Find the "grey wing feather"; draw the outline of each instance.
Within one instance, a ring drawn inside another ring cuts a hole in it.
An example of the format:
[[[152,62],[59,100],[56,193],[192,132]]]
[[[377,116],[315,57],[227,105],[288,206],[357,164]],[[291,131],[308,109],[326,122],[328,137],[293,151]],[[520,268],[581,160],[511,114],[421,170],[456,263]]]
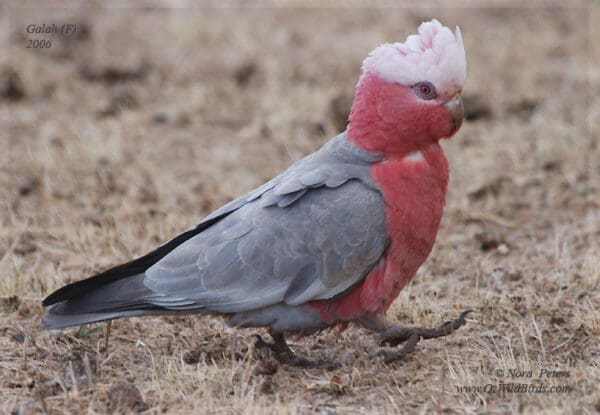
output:
[[[331,141],[320,150],[294,164],[285,172],[254,191],[222,207],[206,219],[231,211],[226,217],[182,244],[145,272],[144,285],[157,295],[147,299],[151,303],[175,310],[198,308],[227,313],[251,310],[279,303],[296,305],[313,300],[326,300],[342,293],[363,279],[381,257],[388,244],[383,198],[370,175],[370,165],[382,157],[367,152],[355,146],[342,134]]]

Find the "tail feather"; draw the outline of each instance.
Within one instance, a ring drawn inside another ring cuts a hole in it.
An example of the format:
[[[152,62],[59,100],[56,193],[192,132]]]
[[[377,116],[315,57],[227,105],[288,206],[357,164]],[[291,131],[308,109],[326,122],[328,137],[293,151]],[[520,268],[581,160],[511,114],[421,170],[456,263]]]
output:
[[[144,274],[139,274],[104,285],[99,286],[92,282],[88,289],[77,295],[70,298],[54,304],[47,310],[42,322],[45,328],[55,329],[118,318],[161,313],[161,307],[152,304],[149,300],[157,295],[143,285]],[[88,280],[77,282],[80,286]],[[163,313],[168,311],[163,309]]]
[[[42,303],[45,307],[74,298],[80,295],[85,295],[91,290],[99,288],[103,286],[112,284],[121,280],[131,278],[138,274],[142,274],[150,267],[167,255],[174,249],[189,239],[202,232],[228,215],[232,211],[227,211],[219,215],[204,221],[194,228],[187,231],[179,235],[145,255],[126,263],[114,267],[89,278],[69,284],[57,290],[44,299]]]
[[[202,222],[197,226],[177,236],[148,254],[127,263],[116,266],[89,278],[69,284],[57,290],[44,299],[42,303],[47,309],[42,321],[45,328],[55,329],[119,318],[145,315],[170,314],[178,311],[189,313],[204,313],[205,311],[188,300],[167,298],[148,289],[143,283],[145,271],[166,256],[175,248],[219,221],[239,207],[236,205]]]
[[[48,329],[58,329],[98,322],[125,317],[131,317],[150,314],[152,313],[145,310],[133,310],[118,312],[90,313],[72,314],[61,314],[53,311],[54,306],[47,311],[42,320],[43,326]]]

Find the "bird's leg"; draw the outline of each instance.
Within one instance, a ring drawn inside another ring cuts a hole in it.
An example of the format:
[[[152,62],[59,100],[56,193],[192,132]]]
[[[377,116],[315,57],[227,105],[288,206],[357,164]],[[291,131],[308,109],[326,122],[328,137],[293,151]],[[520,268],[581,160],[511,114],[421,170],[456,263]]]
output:
[[[378,354],[384,357],[385,363],[390,363],[403,358],[414,350],[417,343],[422,339],[429,339],[445,337],[466,324],[466,316],[474,310],[464,310],[457,319],[446,322],[435,328],[410,327],[402,326],[387,319],[383,316],[368,317],[360,320],[361,324],[370,329],[379,333],[380,341],[381,345],[388,345],[393,347],[405,342],[403,347],[399,350],[394,352],[385,350],[380,351]]]
[[[307,367],[321,367],[326,363],[321,359],[315,360],[311,360],[298,356],[291,350],[286,341],[283,333],[276,333],[278,334],[271,333],[271,337],[274,339],[273,343],[266,342],[260,335],[255,334],[256,339],[255,346],[257,348],[262,349],[266,348],[272,351],[279,362],[283,364],[287,364],[292,366]]]

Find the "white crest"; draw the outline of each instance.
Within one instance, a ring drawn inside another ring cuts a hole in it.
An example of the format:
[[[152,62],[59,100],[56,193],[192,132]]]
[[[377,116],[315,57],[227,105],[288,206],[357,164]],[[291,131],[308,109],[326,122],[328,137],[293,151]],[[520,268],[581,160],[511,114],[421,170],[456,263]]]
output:
[[[373,50],[363,62],[362,67],[363,75],[367,73],[375,73],[385,80],[411,86],[420,81],[429,81],[438,89],[457,87],[462,89],[466,78],[466,56],[460,31],[457,26],[454,33],[434,18],[431,22],[423,22],[418,29],[418,34],[408,36],[404,43],[384,44]]]

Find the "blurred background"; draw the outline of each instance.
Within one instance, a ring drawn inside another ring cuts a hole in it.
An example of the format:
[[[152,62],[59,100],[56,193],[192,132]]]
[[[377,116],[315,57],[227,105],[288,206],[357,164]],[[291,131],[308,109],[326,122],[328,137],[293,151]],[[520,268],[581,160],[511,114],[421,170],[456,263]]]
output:
[[[421,22],[436,17],[449,27],[460,25],[467,53],[468,78],[464,93],[466,123],[453,139],[443,143],[452,170],[447,205],[434,253],[393,306],[390,315],[411,324],[435,325],[466,307],[478,310],[472,322],[454,338],[424,346],[397,374],[363,353],[376,344],[357,329],[319,336],[319,350],[347,365],[340,369],[340,391],[328,390],[332,374],[318,373],[327,385],[310,388],[292,368],[246,378],[244,391],[228,384],[231,395],[199,378],[180,356],[218,344],[208,377],[215,380],[244,366],[228,357],[235,350],[224,335],[199,346],[198,337],[215,336],[214,328],[231,335],[219,322],[171,318],[119,322],[114,358],[96,375],[98,385],[68,404],[85,411],[97,400],[110,410],[111,400],[102,395],[116,380],[136,372],[135,386],[148,407],[171,411],[226,407],[237,413],[262,412],[275,392],[280,411],[333,410],[380,411],[461,408],[466,401],[474,412],[487,408],[539,408],[559,413],[570,407],[599,408],[599,368],[590,364],[600,358],[600,276],[599,155],[596,134],[600,112],[598,29],[591,23],[600,19],[597,3],[573,2],[573,8],[542,3],[521,7],[515,2],[432,3],[433,7],[366,7],[337,8],[337,3],[229,5],[225,8],[172,2],[128,5],[92,3],[93,8],[72,7],[70,2],[0,6],[2,54],[0,58],[0,122],[5,132],[2,155],[2,243],[0,247],[0,347],[7,360],[0,386],[7,410],[24,405],[42,405],[33,396],[62,374],[64,362],[82,357],[75,352],[100,342],[97,334],[73,341],[40,330],[41,299],[53,289],[143,253],[193,225],[213,209],[264,182],[344,130],[362,60],[377,44],[404,40]],[[453,385],[486,382],[496,366],[523,369],[574,362],[573,394],[546,396],[497,396],[457,393]],[[127,342],[130,336],[143,338],[163,359],[148,370],[148,354]],[[66,24],[75,26],[74,34],[27,33],[54,25],[60,30]],[[451,389],[437,398],[424,395],[424,388]],[[296,346],[310,355],[315,340],[307,339]],[[161,387],[171,375],[175,380],[167,396]],[[66,405],[59,391],[49,405]],[[33,48],[33,40],[51,42],[49,47]],[[128,367],[120,357],[137,355]],[[164,326],[161,335],[153,331],[156,324]],[[249,389],[256,402],[247,406]],[[312,401],[308,409],[297,402]]]

